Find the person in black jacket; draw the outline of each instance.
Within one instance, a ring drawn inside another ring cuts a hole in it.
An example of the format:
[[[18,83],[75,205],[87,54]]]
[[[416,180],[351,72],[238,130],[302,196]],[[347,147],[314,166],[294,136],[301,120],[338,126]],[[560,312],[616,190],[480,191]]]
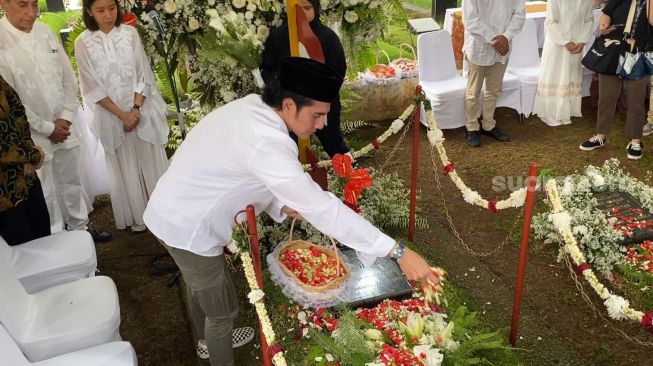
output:
[[[645,102],[650,75],[646,75],[638,80],[622,79],[617,75],[605,74],[599,74],[599,99],[597,117],[597,134],[581,144],[579,148],[584,151],[589,151],[603,146],[606,142],[606,136],[610,131],[614,122],[616,105],[623,89],[627,94],[627,109],[625,135],[631,140],[626,147],[628,158],[632,160],[641,159],[643,147],[641,140],[644,126],[646,122],[646,113]],[[647,0],[635,0],[636,6],[630,36],[625,42],[634,44],[634,50],[642,52],[651,50],[653,33],[653,6],[647,6]],[[602,11],[603,13],[599,20],[599,29],[600,33],[611,39],[624,40],[624,31],[632,1],[628,0],[608,0]]]
[[[344,78],[347,67],[343,47],[338,37],[333,30],[322,24],[319,18],[320,10],[320,0],[301,0],[300,4],[313,31],[320,42],[325,59],[325,63]],[[290,49],[287,22],[273,30],[266,41],[262,57],[261,71],[263,78],[266,82],[277,77],[282,59],[290,56]],[[350,151],[344,140],[340,127],[340,121],[341,107],[340,98],[336,97],[327,116],[326,125],[322,130],[318,130],[316,134],[327,154],[331,157],[336,154],[344,154]]]

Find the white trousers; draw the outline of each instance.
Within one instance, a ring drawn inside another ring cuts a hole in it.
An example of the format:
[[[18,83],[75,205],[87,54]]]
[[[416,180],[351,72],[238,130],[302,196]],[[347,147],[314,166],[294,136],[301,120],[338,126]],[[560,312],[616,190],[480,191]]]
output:
[[[68,225],[68,230],[86,230],[88,222],[88,211],[85,200],[85,193],[80,179],[79,162],[80,146],[69,149],[62,149],[54,152],[52,159],[44,162],[41,168],[37,172],[41,181],[44,195],[50,216],[51,232],[55,234],[64,230],[64,224]]]
[[[140,139],[135,131],[127,133],[121,145],[113,152],[105,152],[105,159],[107,168],[111,201],[115,221],[117,229],[123,229],[134,224],[144,225],[143,216],[145,208],[158,180],[168,168],[169,163],[163,146],[155,145]]]

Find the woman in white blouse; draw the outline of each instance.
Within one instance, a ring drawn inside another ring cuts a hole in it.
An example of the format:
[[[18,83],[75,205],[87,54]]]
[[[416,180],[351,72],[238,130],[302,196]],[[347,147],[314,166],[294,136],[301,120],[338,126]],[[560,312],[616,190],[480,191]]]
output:
[[[137,31],[133,26],[121,25],[122,12],[117,0],[83,0],[83,19],[87,28],[75,41],[75,50],[84,105],[92,114],[91,129],[104,146],[112,206],[117,229],[123,229],[130,225],[133,231],[144,231],[146,227],[143,221],[143,215],[148,199],[158,180],[168,167],[164,146],[167,140],[168,130],[166,115],[166,106],[156,86],[153,74]]]
[[[593,19],[592,10],[595,2],[591,0],[549,0],[547,4],[547,15],[545,23],[547,33],[542,55],[541,70],[534,106],[533,113],[538,115],[543,122],[550,126],[557,126],[571,123],[570,117],[581,117],[581,84],[582,80],[581,59],[584,45],[593,39]]]

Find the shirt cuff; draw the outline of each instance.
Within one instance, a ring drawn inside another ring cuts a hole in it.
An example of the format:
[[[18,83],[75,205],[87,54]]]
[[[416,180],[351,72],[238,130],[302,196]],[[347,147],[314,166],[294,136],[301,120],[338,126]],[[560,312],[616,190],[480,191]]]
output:
[[[61,114],[58,117],[58,118],[66,120],[72,123],[74,120],[76,113],[71,111],[65,110],[63,110]]]
[[[357,255],[362,264],[366,267],[372,266],[377,257],[383,257],[387,256],[394,246],[396,241],[382,232],[378,239],[374,242],[373,246],[369,248],[366,252],[357,251]]]
[[[270,216],[274,221],[279,223],[283,221],[287,218],[287,215],[281,211],[283,204],[282,202],[275,198],[274,198],[270,204],[265,210],[265,212],[269,214]]]
[[[107,94],[103,92],[100,88],[97,88],[92,91],[88,93],[85,94],[85,98],[93,104],[97,103],[101,100],[107,97]]]
[[[142,82],[137,82],[134,86],[134,92],[139,94],[143,94],[143,92],[146,86],[146,84]]]

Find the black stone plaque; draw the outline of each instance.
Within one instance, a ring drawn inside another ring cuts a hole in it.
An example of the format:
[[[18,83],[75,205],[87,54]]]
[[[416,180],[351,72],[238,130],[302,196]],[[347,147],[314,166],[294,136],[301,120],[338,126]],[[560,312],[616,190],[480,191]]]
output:
[[[388,298],[409,298],[414,290],[404,276],[397,264],[388,258],[378,258],[373,266],[365,268],[358,259],[354,250],[348,249],[341,250],[342,255],[350,265],[351,276],[350,280],[352,285],[344,297],[344,301],[352,308],[373,306]]]
[[[624,239],[621,244],[626,244],[639,243],[645,240],[649,240],[653,239],[653,214],[643,207],[633,196],[626,192],[618,191],[612,191],[608,192],[601,192],[593,193],[598,202],[597,208],[605,213],[609,217],[613,217],[617,219],[617,224],[624,228]]]

